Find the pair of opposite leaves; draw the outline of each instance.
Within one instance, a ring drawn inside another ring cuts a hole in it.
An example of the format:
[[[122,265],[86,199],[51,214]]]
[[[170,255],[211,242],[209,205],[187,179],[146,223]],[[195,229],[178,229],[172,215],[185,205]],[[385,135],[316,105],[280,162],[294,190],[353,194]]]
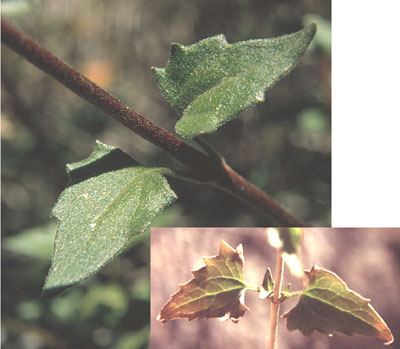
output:
[[[370,304],[369,301],[348,288],[344,281],[332,272],[315,266],[307,273],[308,285],[301,293],[300,299],[297,305],[283,316],[287,321],[287,329],[292,330],[299,330],[306,336],[310,336],[314,330],[331,335],[334,331],[348,335],[356,334],[380,338],[388,344],[394,341],[391,332],[383,320]],[[194,278],[184,284],[180,285],[180,289],[175,293],[171,297],[161,310],[157,319],[163,324],[172,319],[186,318],[189,320],[205,318],[229,318],[236,322],[249,310],[244,303],[244,293],[249,287],[243,277],[244,258],[242,244],[235,250],[222,239],[219,250],[219,255],[203,258],[205,266],[197,270],[192,271]]]
[[[159,213],[177,198],[163,175],[173,173],[169,168],[149,168],[141,165],[117,148],[98,142],[95,149],[89,158],[79,162],[67,165],[67,171],[71,179],[69,186],[63,191],[51,213],[59,220],[51,267],[44,286],[44,296],[51,296],[91,276],[124,249],[132,236],[146,229]],[[190,46],[172,45],[170,58],[165,68],[154,68],[154,74],[164,96],[182,116],[176,127],[176,132],[185,137],[193,137],[206,132],[212,132],[233,118],[241,111],[263,100],[265,91],[294,68],[310,43],[316,31],[316,24],[311,24],[299,32],[275,38],[254,40],[228,44],[224,36],[220,35],[202,40]]]

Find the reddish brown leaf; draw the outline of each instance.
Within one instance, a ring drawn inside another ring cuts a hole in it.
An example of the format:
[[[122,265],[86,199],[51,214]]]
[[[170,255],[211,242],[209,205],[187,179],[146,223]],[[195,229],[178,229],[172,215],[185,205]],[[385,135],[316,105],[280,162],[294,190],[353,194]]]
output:
[[[246,285],[243,279],[243,272],[244,260],[243,256],[242,245],[239,245],[236,250],[231,247],[223,240],[220,241],[219,256],[202,258],[206,265],[200,269],[192,271],[194,278],[186,283],[181,285],[179,290],[171,296],[171,297],[161,310],[157,318],[162,324],[172,319],[185,318],[189,320],[205,318],[224,317],[230,318],[233,322],[237,322],[241,316],[243,316],[248,309],[243,302]]]
[[[380,338],[390,344],[394,340],[391,332],[384,321],[370,304],[370,300],[363,297],[348,288],[345,282],[332,272],[315,266],[308,274],[309,284],[302,294],[298,304],[291,310],[282,316],[287,318],[287,328],[290,330],[299,330],[306,336],[311,335],[314,330],[328,334],[332,334],[336,331],[348,335],[358,334]]]

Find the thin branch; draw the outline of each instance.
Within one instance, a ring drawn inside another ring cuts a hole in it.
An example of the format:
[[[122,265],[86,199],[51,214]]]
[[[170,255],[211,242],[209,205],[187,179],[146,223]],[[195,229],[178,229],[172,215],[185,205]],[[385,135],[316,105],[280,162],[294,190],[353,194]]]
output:
[[[288,212],[276,201],[264,192],[248,181],[235,171],[223,159],[223,174],[224,178],[220,185],[215,185],[217,186],[234,196],[238,199],[248,204],[257,209],[271,218],[275,218],[277,226],[282,226],[299,227],[304,227],[309,225],[297,217],[293,216]]]
[[[269,218],[273,217],[280,226],[307,226],[303,221],[291,215],[274,200],[265,193],[247,181],[227,165],[223,159],[215,159],[191,147],[170,133],[136,112],[121,101],[98,86],[36,42],[2,19],[1,27],[2,33],[2,42],[37,67],[86,100],[142,137],[168,152],[185,165],[191,169],[195,180],[214,185],[256,208]]]
[[[184,142],[135,111],[118,99],[94,83],[33,40],[20,32],[14,27],[2,19],[2,41],[13,50],[37,67],[86,100],[130,129],[145,139],[167,151],[180,161],[189,167],[198,170],[203,166],[209,163],[207,156],[184,143]]]
[[[278,249],[277,252],[276,264],[275,281],[274,291],[272,300],[270,304],[270,321],[269,342],[268,349],[276,349],[276,344],[278,328],[278,320],[280,304],[279,299],[282,285],[284,265],[283,262],[282,254],[280,249]]]
[[[286,223],[290,226],[305,226],[306,223],[293,216],[289,213],[281,206],[264,192],[259,189],[233,170],[226,162],[222,155],[218,152],[200,136],[195,138],[196,142],[200,145],[217,164],[216,169],[220,169],[215,174],[213,185],[227,192],[243,202],[248,204],[265,214],[267,211],[270,218],[281,217],[281,221],[275,222],[279,225],[283,218]]]

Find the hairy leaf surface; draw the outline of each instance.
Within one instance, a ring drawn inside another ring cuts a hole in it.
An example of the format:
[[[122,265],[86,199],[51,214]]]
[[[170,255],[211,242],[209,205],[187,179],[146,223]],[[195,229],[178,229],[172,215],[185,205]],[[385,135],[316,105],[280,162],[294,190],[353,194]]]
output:
[[[202,40],[190,46],[184,46],[176,43],[172,44],[170,58],[165,68],[153,68],[153,73],[165,98],[182,116],[180,120],[176,125],[176,132],[185,137],[194,137],[203,133],[212,133],[227,122],[231,120],[241,111],[263,101],[265,91],[287,74],[298,62],[310,43],[316,31],[316,24],[311,24],[299,32],[270,39],[251,40],[229,44],[224,35],[219,35]]]
[[[186,283],[179,286],[180,290],[175,293],[171,297],[161,310],[157,318],[161,323],[165,323],[169,320],[181,318],[186,318],[189,320],[205,318],[222,317],[226,316],[236,322],[243,316],[248,309],[243,303],[244,293],[246,286],[243,276],[244,257],[241,244],[235,250],[223,240],[220,241],[219,256],[203,258],[205,266],[197,270],[192,271],[194,278]]]
[[[117,255],[125,247],[132,236],[146,229],[154,218],[170,203],[177,197],[161,174],[170,170],[162,168],[148,168],[141,166],[134,160],[117,148],[97,142],[96,148],[88,159],[67,165],[67,171],[71,179],[69,186],[63,191],[52,211],[52,215],[57,218],[59,224],[56,236],[51,267],[44,286],[44,293],[48,295],[54,294],[85,279],[96,272],[107,262]]]
[[[299,303],[291,310],[282,316],[287,318],[287,328],[290,330],[299,330],[306,336],[310,336],[314,330],[327,334],[332,334],[336,331],[351,336],[354,334],[377,337],[385,341],[389,344],[394,340],[390,330],[383,320],[370,304],[368,299],[364,298],[348,288],[345,282],[338,277],[335,273],[315,266],[308,274],[309,284],[302,294]]]

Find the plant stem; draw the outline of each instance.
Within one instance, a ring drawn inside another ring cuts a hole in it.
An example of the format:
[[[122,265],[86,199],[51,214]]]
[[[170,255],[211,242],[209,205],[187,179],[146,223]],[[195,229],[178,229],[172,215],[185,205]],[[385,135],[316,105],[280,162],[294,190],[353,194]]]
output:
[[[13,50],[43,71],[86,100],[136,133],[145,139],[167,151],[180,161],[191,168],[195,168],[203,166],[208,162],[206,155],[190,147],[181,140],[138,113],[108,92],[98,86],[33,40],[20,32],[14,27],[2,19],[2,41]]]
[[[258,188],[247,181],[225,163],[214,157],[205,154],[191,147],[170,133],[136,112],[121,101],[95,84],[83,75],[68,65],[49,51],[2,19],[1,26],[3,43],[37,67],[92,104],[142,137],[168,152],[182,163],[191,169],[191,174],[195,180],[213,185],[225,191],[256,208],[269,218],[273,217],[278,226],[307,226],[302,220],[290,214],[272,198]]]
[[[282,221],[285,226],[296,227],[305,227],[309,225],[297,217],[293,216],[288,212],[276,201],[264,192],[248,181],[230,167],[223,158],[223,174],[224,180],[220,183],[214,184],[221,189],[234,196],[238,199],[252,206],[268,216],[274,218],[276,226],[282,226]]]
[[[275,283],[273,296],[272,301],[270,304],[270,323],[269,340],[268,349],[275,349],[276,345],[278,328],[278,320],[280,304],[278,301],[280,295],[282,284],[284,267],[282,255],[280,248],[277,251],[275,278]]]
[[[205,141],[203,137],[199,136],[195,140],[208,154],[218,164],[215,178],[216,180],[211,184],[227,192],[242,201],[253,206],[254,208],[259,209],[263,212],[269,212],[270,217],[284,216],[286,222],[293,226],[300,223],[305,226],[305,222],[299,222],[299,220],[286,212],[278,203],[245,179],[234,171],[226,162],[222,155],[215,150],[212,146]]]

